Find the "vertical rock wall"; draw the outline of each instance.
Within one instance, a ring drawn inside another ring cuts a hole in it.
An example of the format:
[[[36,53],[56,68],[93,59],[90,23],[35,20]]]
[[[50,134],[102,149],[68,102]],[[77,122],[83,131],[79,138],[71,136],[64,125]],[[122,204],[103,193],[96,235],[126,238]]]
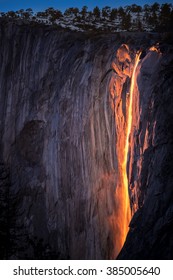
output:
[[[41,26],[22,25],[1,21],[0,30],[0,161],[3,170],[8,170],[8,194],[12,216],[7,217],[12,242],[13,250],[5,254],[5,258],[30,259],[48,258],[63,259],[114,259],[117,253],[117,209],[119,201],[115,199],[116,188],[119,176],[118,163],[124,132],[132,63],[127,56],[125,68],[120,63],[112,65],[115,72],[104,75],[110,68],[116,51],[126,38],[118,39],[119,35],[89,35],[70,33]],[[149,52],[141,62],[135,91],[136,95],[133,111],[134,122],[130,139],[131,147],[129,157],[128,175],[130,182],[131,206],[138,209],[131,222],[129,235],[119,258],[134,258],[155,257],[156,249],[160,243],[160,250],[165,247],[166,239],[171,244],[170,237],[172,230],[172,193],[171,189],[172,143],[171,136],[172,131],[171,62],[172,56]],[[143,36],[150,41],[146,36],[133,34],[133,44],[138,48]],[[164,254],[171,255],[169,250]],[[121,68],[119,73],[116,65]],[[0,179],[4,180],[3,174]]]
[[[47,258],[47,254],[56,258],[85,259],[109,259],[115,257],[115,240],[114,235],[115,205],[114,193],[116,185],[117,167],[115,148],[115,119],[110,108],[108,87],[109,75],[101,82],[104,75],[110,67],[115,48],[116,37],[97,37],[78,34],[65,33],[44,27],[18,26],[11,23],[1,24],[0,35],[1,44],[0,53],[0,94],[0,112],[1,160],[10,168],[11,180],[11,191],[21,197],[19,205],[22,214],[15,218],[21,221],[18,230],[24,237],[22,241],[22,249],[11,256],[13,258]]]
[[[131,135],[130,148],[131,146],[129,169],[129,177],[131,193],[131,200],[134,210],[138,209],[131,221],[130,226],[130,230],[125,244],[119,256],[120,259],[172,259],[172,249],[173,241],[172,237],[173,227],[173,212],[172,208],[173,190],[172,185],[173,179],[172,166],[173,162],[172,151],[172,137],[173,133],[172,116],[172,87],[173,83],[172,76],[172,64],[173,58],[171,48],[167,46],[163,53],[151,47],[146,56],[142,59],[138,68],[137,83],[136,87],[137,97],[133,105],[133,129]]]

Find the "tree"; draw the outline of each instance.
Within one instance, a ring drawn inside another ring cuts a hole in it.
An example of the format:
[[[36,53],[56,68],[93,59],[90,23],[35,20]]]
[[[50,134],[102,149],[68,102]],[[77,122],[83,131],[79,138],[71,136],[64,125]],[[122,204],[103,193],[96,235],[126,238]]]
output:
[[[139,18],[137,21],[137,27],[138,31],[142,31],[143,30],[141,20]]]
[[[143,9],[145,13],[146,12],[150,12],[150,6],[147,4],[145,4]]]
[[[4,17],[5,15],[5,13],[4,12],[0,12],[0,17]]]
[[[58,19],[62,17],[62,12],[59,10],[54,10],[53,14],[52,12],[52,17],[54,20]]]
[[[90,11],[88,13],[87,19],[90,21],[94,20],[93,19],[93,13],[94,12]]]
[[[15,18],[16,17],[16,13],[13,11],[9,11],[9,13],[8,11],[6,15],[11,18]]]
[[[134,3],[131,7],[132,14],[133,13],[141,13],[142,11],[142,7],[135,4]]]
[[[76,6],[74,9],[73,7],[73,13],[76,17],[79,13],[79,10]]]
[[[43,18],[45,18],[49,16],[44,12],[39,12],[36,14],[36,17]]]
[[[69,8],[65,10],[64,15],[67,16],[73,16],[74,14],[75,18],[78,14],[79,13],[79,9],[77,8]]]
[[[44,13],[45,13],[46,17],[48,17],[52,15],[54,11],[54,8],[52,7],[50,7],[46,9]]]
[[[100,10],[98,6],[96,6],[93,10],[93,14],[96,18],[100,18]]]
[[[161,8],[160,15],[161,19],[165,20],[165,19],[169,17],[171,13],[171,5],[166,3],[162,5]]]
[[[126,14],[125,12],[122,18],[122,29],[125,30],[129,31],[131,28],[131,17],[130,13]]]
[[[30,19],[33,15],[33,10],[30,8],[26,9],[24,12],[23,10],[22,17],[25,19]]]
[[[24,16],[24,9],[21,9],[16,12],[19,16],[19,17],[23,18]]]
[[[44,13],[41,14],[42,17],[46,17],[50,19],[49,20],[53,23],[58,19],[62,17],[62,12],[60,10],[56,10],[53,8],[49,8],[47,9],[46,9]]]
[[[119,7],[118,11],[119,17],[123,17],[125,13],[123,8],[121,7]]]
[[[150,10],[150,6],[147,4],[145,4],[143,9],[144,13],[144,18],[147,23],[148,23],[149,16]]]
[[[81,12],[82,18],[85,19],[86,17],[87,12],[88,8],[87,6],[83,6]]]
[[[171,21],[172,5],[170,4],[164,3],[166,4],[162,4],[160,12],[159,23],[160,23],[160,27],[161,31],[169,31],[169,28],[171,31],[170,21],[171,23]]]
[[[160,8],[160,5],[156,2],[152,5],[151,6],[151,11],[154,12],[158,12]]]
[[[33,16],[33,12],[32,8],[27,8],[26,11],[29,15],[31,18]]]
[[[131,11],[131,6],[128,5],[124,7],[126,13],[132,12]]]
[[[102,16],[105,17],[103,18],[110,17],[111,9],[109,6],[104,6],[106,7],[102,8]]]
[[[64,11],[64,16],[71,16],[72,14],[72,8],[69,8]]]
[[[118,12],[116,8],[113,8],[111,11],[110,18],[111,20],[115,20],[117,17]]]

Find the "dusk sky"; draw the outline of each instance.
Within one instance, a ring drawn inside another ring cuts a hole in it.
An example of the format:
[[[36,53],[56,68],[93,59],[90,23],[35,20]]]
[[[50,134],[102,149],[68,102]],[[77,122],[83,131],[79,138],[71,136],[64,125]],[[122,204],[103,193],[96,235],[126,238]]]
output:
[[[90,0],[0,0],[0,11],[5,11],[22,9],[31,8],[35,11],[38,11],[43,10],[49,7],[51,7],[62,10],[63,11],[67,8],[72,7],[76,7],[80,8],[85,5],[89,8],[89,10],[93,9],[95,6],[99,6],[101,8],[105,6],[116,7],[124,6],[133,4],[135,3],[142,6],[145,4],[152,4],[156,2],[160,4],[167,3],[173,3],[173,0],[163,1],[165,0],[136,0],[138,1],[130,0],[126,1],[118,0],[94,0],[96,1]]]

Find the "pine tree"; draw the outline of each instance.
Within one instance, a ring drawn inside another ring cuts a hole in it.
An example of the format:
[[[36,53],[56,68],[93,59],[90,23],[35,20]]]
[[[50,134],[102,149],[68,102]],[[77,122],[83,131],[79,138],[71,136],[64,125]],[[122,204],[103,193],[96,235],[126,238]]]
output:
[[[109,17],[110,17],[111,10],[109,6],[104,6],[106,7],[102,8],[102,15],[104,18]]]
[[[111,11],[110,18],[111,20],[115,20],[117,17],[118,12],[116,8],[113,8]]]
[[[87,14],[88,7],[87,6],[83,6],[81,12],[82,18],[85,19]]]
[[[126,12],[122,17],[122,29],[125,30],[129,31],[131,27],[131,17],[130,13],[126,14]]]
[[[96,6],[93,10],[93,14],[96,18],[100,18],[100,10],[98,6]]]
[[[173,5],[169,4],[166,3],[162,5],[161,8],[159,20],[160,24],[160,27],[161,31],[169,31],[169,29],[171,30],[170,22],[171,20],[171,14],[172,6]]]

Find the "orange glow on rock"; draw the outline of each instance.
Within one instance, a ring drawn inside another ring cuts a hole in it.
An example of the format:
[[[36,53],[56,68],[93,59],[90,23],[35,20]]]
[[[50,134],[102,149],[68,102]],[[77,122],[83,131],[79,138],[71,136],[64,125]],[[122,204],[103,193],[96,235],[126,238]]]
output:
[[[154,51],[160,53],[159,44],[156,44],[156,46],[151,46],[149,49],[149,51]]]
[[[117,99],[115,118],[116,125],[118,132],[116,141],[116,145],[118,164],[118,177],[115,195],[116,207],[115,214],[116,212],[115,238],[115,257],[117,256],[121,249],[125,241],[128,232],[129,224],[131,217],[131,212],[129,196],[129,184],[127,174],[127,166],[129,150],[129,139],[132,126],[132,108],[134,91],[134,87],[136,79],[136,70],[139,60],[141,53],[137,53],[135,58],[135,62],[132,73],[131,78],[130,91],[126,95],[124,100],[121,98]],[[122,70],[121,75],[117,75],[112,82],[114,86],[116,93],[121,93],[125,82],[128,75]],[[123,101],[126,107],[126,114],[124,117],[123,110]],[[125,53],[125,59],[129,56]],[[121,53],[121,63],[122,61],[122,51]],[[115,68],[118,69],[118,64]],[[111,95],[113,94],[111,90]],[[128,48],[126,51],[128,52]],[[119,74],[117,70],[117,74]]]

